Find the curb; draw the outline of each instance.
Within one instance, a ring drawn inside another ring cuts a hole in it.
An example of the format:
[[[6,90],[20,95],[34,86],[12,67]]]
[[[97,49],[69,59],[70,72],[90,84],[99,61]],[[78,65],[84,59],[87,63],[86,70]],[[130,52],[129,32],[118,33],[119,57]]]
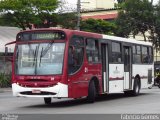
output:
[[[10,88],[0,88],[0,93],[7,92],[11,92],[13,90]]]

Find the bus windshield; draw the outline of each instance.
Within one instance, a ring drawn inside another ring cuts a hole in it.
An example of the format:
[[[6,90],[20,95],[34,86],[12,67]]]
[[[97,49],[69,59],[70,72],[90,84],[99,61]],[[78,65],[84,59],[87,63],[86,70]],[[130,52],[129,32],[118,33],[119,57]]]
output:
[[[53,43],[47,43],[29,44],[23,44],[17,45],[16,50],[16,52],[15,71],[17,75],[47,75],[62,74],[63,61],[64,53],[65,43],[57,43],[51,42]]]

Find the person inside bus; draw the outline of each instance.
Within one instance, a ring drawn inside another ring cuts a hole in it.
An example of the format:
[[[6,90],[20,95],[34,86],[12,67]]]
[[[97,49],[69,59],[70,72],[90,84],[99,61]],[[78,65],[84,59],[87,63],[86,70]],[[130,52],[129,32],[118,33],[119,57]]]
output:
[[[74,48],[75,47],[71,46],[69,48],[68,60],[69,70],[69,74],[73,73],[75,69],[75,62],[76,64],[74,57]]]

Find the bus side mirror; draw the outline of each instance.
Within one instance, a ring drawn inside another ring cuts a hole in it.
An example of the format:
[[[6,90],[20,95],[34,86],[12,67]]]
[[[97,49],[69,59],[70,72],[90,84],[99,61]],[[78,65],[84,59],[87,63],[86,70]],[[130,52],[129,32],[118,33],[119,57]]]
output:
[[[8,56],[8,47],[5,47],[5,61],[8,61],[13,62],[13,57],[12,56]]]
[[[5,56],[7,56],[8,52],[8,47],[5,47]]]
[[[17,42],[15,41],[11,42],[10,42],[6,44],[5,44],[5,61],[8,61],[13,62],[13,57],[12,56],[8,56],[8,47],[6,47],[8,45],[15,44]]]

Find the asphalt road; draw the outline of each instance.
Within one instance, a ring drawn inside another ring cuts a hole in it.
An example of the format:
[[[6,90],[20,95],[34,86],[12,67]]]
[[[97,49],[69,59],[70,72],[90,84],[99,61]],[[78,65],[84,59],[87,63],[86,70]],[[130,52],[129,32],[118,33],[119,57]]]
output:
[[[133,97],[125,97],[123,93],[119,94],[115,94],[105,95],[102,96],[97,98],[95,103],[91,104],[88,104],[85,99],[76,99],[78,100],[70,99],[53,99],[51,105],[45,105],[42,98],[29,98],[13,97],[11,92],[10,91],[0,92],[0,113],[2,114],[6,113],[21,114],[118,114],[123,114],[127,113],[130,114],[135,113],[133,114],[154,113],[160,113],[160,89],[156,87],[151,88],[153,89],[147,89],[141,90],[141,92],[139,96]]]

